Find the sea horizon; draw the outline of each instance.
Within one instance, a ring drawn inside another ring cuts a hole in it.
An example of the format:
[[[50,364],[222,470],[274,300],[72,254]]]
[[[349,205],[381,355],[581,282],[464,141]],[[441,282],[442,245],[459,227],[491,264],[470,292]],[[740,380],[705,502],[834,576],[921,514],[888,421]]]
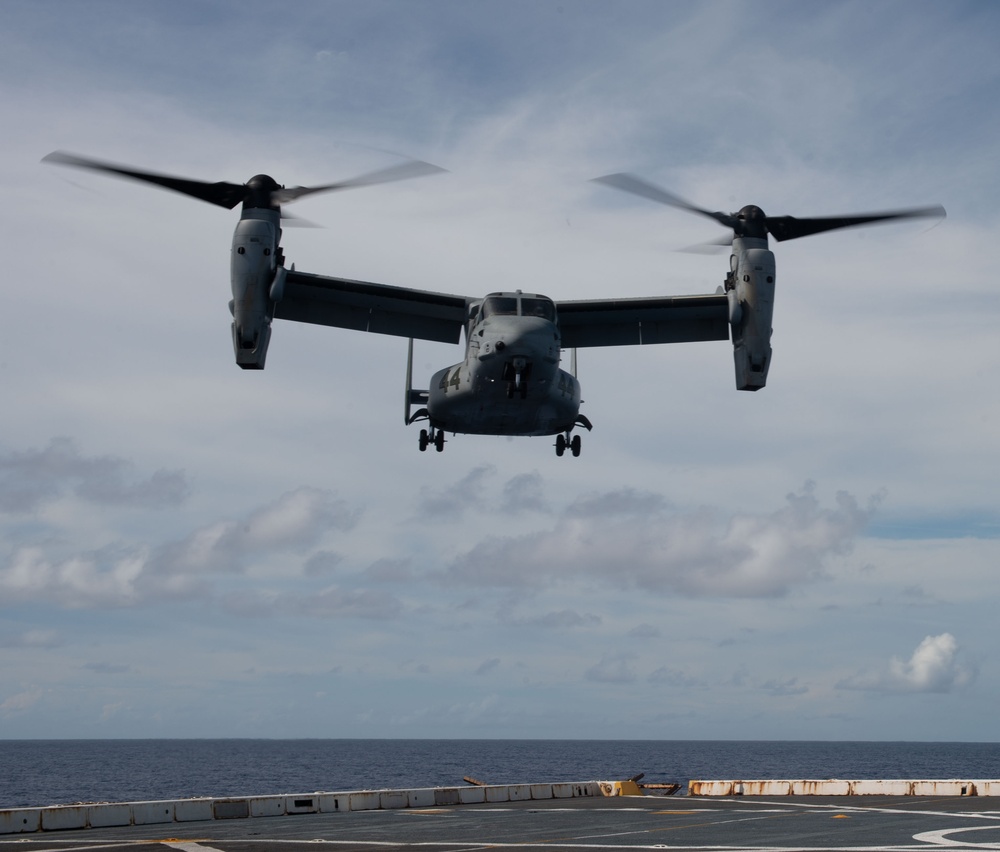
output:
[[[754,779],[985,779],[1000,778],[1000,744],[962,741],[667,740],[328,738],[154,738],[68,739],[0,740],[0,808],[94,801],[132,801],[346,790],[462,786],[466,776],[497,784],[621,780],[643,774],[645,782],[686,784],[691,780]]]

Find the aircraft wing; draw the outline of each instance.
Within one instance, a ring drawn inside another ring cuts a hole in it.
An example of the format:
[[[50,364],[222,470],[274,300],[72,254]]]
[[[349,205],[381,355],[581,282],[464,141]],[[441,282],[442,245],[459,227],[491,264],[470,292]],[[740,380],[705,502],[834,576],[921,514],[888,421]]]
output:
[[[441,342],[458,343],[467,318],[468,306],[473,300],[465,297],[293,271],[288,271],[283,296],[275,307],[275,318]]]
[[[729,308],[726,294],[711,295],[566,301],[556,301],[563,349],[588,347],[687,342],[729,339]]]

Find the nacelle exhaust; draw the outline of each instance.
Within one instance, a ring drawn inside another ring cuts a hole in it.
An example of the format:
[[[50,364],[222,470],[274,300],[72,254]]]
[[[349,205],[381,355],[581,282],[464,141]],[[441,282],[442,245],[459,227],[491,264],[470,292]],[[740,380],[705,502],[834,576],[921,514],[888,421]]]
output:
[[[232,327],[233,342],[237,365],[244,369],[253,369],[260,370],[264,369],[266,357],[271,331],[271,327],[269,322],[264,323],[247,339],[246,329],[239,329],[234,321]]]

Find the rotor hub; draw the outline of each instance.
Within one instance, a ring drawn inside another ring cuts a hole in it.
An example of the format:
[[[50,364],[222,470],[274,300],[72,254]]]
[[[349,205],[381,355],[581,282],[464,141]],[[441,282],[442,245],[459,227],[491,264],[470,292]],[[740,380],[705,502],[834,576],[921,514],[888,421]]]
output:
[[[763,210],[755,205],[746,205],[738,213],[733,216],[733,225],[735,237],[762,238],[766,239],[768,233],[767,224],[767,218]]]
[[[274,200],[274,192],[282,188],[273,178],[265,174],[258,174],[251,178],[246,184],[247,193],[244,202],[244,207],[277,209],[277,205]]]

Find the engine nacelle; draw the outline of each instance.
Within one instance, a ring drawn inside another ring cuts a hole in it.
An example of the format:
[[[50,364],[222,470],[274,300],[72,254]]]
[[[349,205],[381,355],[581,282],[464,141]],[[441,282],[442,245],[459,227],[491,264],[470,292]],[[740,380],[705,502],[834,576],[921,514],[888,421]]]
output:
[[[285,276],[283,267],[277,266],[279,231],[275,222],[268,220],[273,214],[270,210],[246,210],[234,233],[231,260],[231,283],[233,299],[230,305],[233,316],[232,333],[236,362],[242,369],[263,369],[270,337],[270,326],[273,313],[272,295],[283,296]]]
[[[771,339],[775,282],[775,262],[773,253],[766,248],[746,246],[745,244],[763,243],[766,247],[766,241],[748,238],[734,240],[734,253],[731,260],[731,277],[729,281],[730,316],[734,354],[736,385],[739,390],[757,391],[765,386],[771,358]]]

